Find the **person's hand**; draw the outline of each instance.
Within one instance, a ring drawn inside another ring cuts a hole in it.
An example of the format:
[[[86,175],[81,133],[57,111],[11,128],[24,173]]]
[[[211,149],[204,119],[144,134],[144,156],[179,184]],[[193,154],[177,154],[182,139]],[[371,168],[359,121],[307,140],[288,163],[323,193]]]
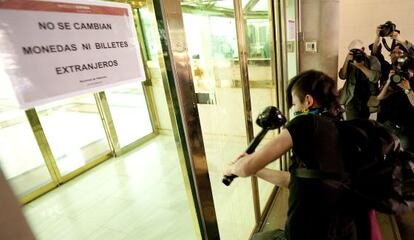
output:
[[[353,56],[352,52],[349,52],[346,57],[345,60],[347,62],[352,61],[353,60]]]
[[[390,38],[399,42],[401,42],[401,38],[399,33],[396,31],[392,32],[389,36]]]
[[[360,69],[364,67],[364,65],[365,67],[364,62],[361,62],[353,61],[352,64],[353,65],[357,68]]]
[[[233,168],[236,163],[242,158],[243,158],[243,157],[248,155],[247,153],[243,152],[243,153],[239,155],[236,159],[230,162],[225,168],[223,174],[226,176],[230,176],[235,173],[233,173]]]
[[[410,85],[408,80],[404,79],[398,84],[396,85],[398,86],[402,89],[404,90],[406,89],[410,89]]]
[[[388,80],[391,81],[390,78],[391,80],[391,76],[395,74],[395,70],[390,70]]]

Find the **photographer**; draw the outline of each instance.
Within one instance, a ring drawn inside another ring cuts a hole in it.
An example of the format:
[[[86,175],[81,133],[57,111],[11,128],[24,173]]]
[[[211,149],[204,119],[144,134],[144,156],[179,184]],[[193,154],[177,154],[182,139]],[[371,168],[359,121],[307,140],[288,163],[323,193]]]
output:
[[[350,51],[346,57],[343,66],[339,72],[339,78],[346,81],[340,93],[340,103],[345,105],[346,115],[347,120],[355,119],[359,118],[367,120],[370,114],[368,105],[367,104],[371,95],[376,95],[377,86],[381,73],[381,65],[376,57],[366,55],[364,51],[365,49],[361,40],[355,40],[350,43],[348,48]]]
[[[373,44],[372,51],[372,55],[377,56],[377,54],[381,54],[381,45],[380,40],[382,36],[382,38],[389,37],[392,39],[392,43],[391,47],[389,47],[384,38],[382,41],[386,49],[391,52],[395,47],[396,44],[400,44],[406,49],[409,54],[414,54],[414,45],[410,42],[402,37],[401,38],[400,31],[396,29],[396,25],[390,21],[387,21],[387,22],[378,26],[376,30],[376,37]],[[393,63],[392,59],[391,60]]]
[[[383,89],[377,97],[380,102],[377,120],[393,133],[399,138],[404,149],[408,151],[414,152],[414,94],[412,90],[413,85],[414,67],[414,59],[405,57],[399,59],[396,61],[395,70],[391,70],[389,77]]]
[[[386,23],[379,25],[376,29],[376,36],[373,44],[370,45],[371,55],[376,57],[380,61],[381,67],[381,73],[380,86],[383,87],[387,81],[390,70],[392,70],[396,60],[399,58],[409,54],[414,54],[414,45],[400,36],[400,31],[396,29],[396,25],[390,21],[387,21]],[[382,53],[382,46],[390,52],[390,56],[391,64],[385,60],[384,56]],[[389,47],[384,37],[388,37],[392,39],[391,47]],[[381,38],[383,45],[381,44]]]

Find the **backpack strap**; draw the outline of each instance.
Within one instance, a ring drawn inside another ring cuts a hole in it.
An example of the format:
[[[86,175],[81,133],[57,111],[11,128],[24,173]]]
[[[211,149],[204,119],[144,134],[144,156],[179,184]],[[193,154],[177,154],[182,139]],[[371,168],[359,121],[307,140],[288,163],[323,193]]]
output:
[[[342,174],[336,173],[324,172],[317,170],[310,169],[304,168],[297,168],[292,170],[291,171],[291,175],[297,177],[297,178],[308,179],[317,179],[326,184],[338,190],[345,188],[345,189],[349,189],[348,185],[346,183],[349,178],[349,174],[346,173]]]
[[[350,175],[347,173],[339,174],[341,173],[336,173],[324,172],[317,170],[310,169],[304,168],[296,168],[291,171],[291,174],[299,178],[316,179],[324,180],[328,180],[343,181],[349,178]]]
[[[363,199],[372,202],[377,202],[376,199],[369,196],[349,186],[347,182],[350,178],[350,174],[346,173],[342,174],[338,173],[334,173],[324,172],[316,170],[303,168],[298,168],[291,171],[291,175],[299,178],[308,179],[319,179],[324,183],[336,189],[340,190],[341,188],[349,191]],[[402,204],[407,205],[406,199],[399,194],[393,191],[392,198]]]

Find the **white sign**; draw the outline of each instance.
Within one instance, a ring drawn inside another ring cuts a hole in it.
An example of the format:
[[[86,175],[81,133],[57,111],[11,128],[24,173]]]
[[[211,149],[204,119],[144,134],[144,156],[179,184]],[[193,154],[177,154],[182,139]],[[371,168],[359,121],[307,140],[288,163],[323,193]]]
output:
[[[109,87],[133,81],[144,80],[145,76],[139,50],[138,42],[131,9],[128,4],[90,1],[61,1],[1,0],[0,5],[0,66],[6,73],[12,83],[18,102],[22,108],[27,108],[59,99],[84,93],[99,91]]]
[[[295,41],[296,37],[296,28],[295,21],[293,20],[288,20],[288,41]]]

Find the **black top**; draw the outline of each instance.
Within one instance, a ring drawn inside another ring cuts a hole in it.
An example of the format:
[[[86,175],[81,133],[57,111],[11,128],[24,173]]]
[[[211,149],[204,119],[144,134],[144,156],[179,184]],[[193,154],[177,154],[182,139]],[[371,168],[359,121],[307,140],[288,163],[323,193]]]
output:
[[[360,221],[367,225],[367,212],[358,211],[352,206],[347,201],[343,192],[317,179],[310,179],[298,178],[291,174],[291,181],[289,187],[290,194],[289,201],[288,218],[285,231],[287,239],[296,240],[302,240],[313,239],[317,240],[348,239],[368,239],[366,233],[361,233],[355,230],[364,224],[358,223],[356,223],[356,219],[364,219]],[[333,173],[345,173],[345,168],[343,162],[343,152],[338,135],[338,131],[334,121],[328,117],[308,114],[299,116],[288,123],[286,127],[292,137],[293,145],[293,151],[292,164],[290,168],[290,172],[299,167],[303,167]],[[362,215],[362,217],[356,217],[357,213]],[[362,229],[370,229],[366,225]]]
[[[398,90],[390,95],[385,99],[380,101],[379,107],[379,111],[377,120],[382,123],[385,123],[387,120],[393,124],[403,128],[414,128],[414,108],[409,101],[408,97],[402,90]]]
[[[354,94],[354,98],[356,98],[364,103],[367,102],[371,94],[370,89],[370,82],[368,78],[366,76],[361,70],[350,64],[350,68],[354,68],[355,79],[356,79]],[[369,65],[368,67],[367,65],[368,69],[370,69]]]
[[[379,49],[377,54],[372,54],[372,52],[371,51],[371,55],[376,57],[380,63],[381,65],[381,75],[380,80],[381,86],[384,86],[389,77],[389,74],[390,72],[393,68],[391,64],[387,61],[385,59],[380,49]],[[380,45],[381,47],[381,44]]]

